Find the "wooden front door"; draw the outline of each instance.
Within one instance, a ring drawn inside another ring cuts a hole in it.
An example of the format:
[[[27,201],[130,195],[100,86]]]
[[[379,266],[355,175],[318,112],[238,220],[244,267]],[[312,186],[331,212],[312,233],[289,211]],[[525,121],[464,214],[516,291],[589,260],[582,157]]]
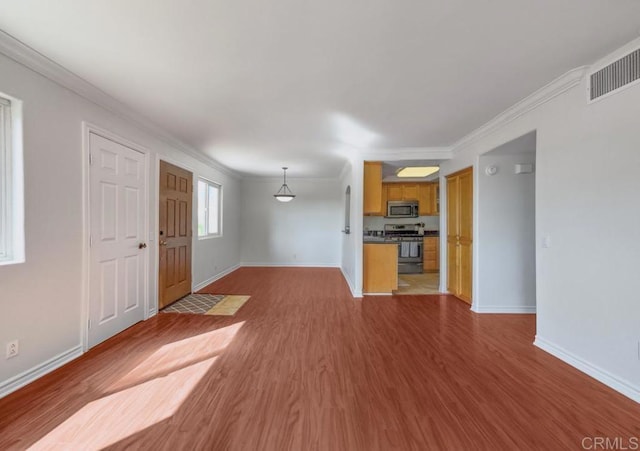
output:
[[[145,285],[145,274],[147,265],[146,222],[148,211],[146,204],[146,158],[144,154],[121,144],[90,132],[90,241],[88,346],[92,347],[144,319]]]
[[[191,292],[191,260],[193,176],[190,172],[160,160],[159,210],[159,310]]]
[[[469,303],[472,301],[472,256],[473,234],[473,172],[471,167],[447,177],[447,286],[447,290],[452,294]]]

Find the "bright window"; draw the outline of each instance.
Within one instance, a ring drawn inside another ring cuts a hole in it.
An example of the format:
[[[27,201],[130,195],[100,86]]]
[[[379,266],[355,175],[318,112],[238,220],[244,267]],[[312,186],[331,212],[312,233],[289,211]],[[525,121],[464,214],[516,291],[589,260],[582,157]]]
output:
[[[19,263],[24,261],[24,221],[22,165],[21,118],[21,102],[0,95],[0,265],[4,264]]]
[[[221,197],[221,186],[212,182],[201,179],[198,182],[198,237],[218,236],[222,234],[221,227],[222,206]]]

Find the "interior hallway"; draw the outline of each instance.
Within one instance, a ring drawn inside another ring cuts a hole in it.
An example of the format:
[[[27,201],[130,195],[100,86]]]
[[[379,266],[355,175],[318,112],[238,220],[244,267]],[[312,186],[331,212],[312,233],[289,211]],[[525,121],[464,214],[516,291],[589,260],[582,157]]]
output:
[[[471,312],[467,304],[447,296],[386,296],[353,300],[338,269],[290,268],[242,268],[204,290],[216,294],[247,294],[253,296],[234,317],[163,314],[136,325],[95,348],[77,360],[0,400],[0,449],[49,448],[84,449],[231,449],[291,450],[528,449],[579,449],[583,436],[640,437],[640,406],[532,345],[535,331],[534,315],[479,315]]]

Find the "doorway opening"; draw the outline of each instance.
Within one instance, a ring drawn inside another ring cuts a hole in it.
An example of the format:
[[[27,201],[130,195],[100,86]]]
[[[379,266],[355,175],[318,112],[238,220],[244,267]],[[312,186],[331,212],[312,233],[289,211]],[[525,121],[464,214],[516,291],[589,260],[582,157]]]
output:
[[[478,184],[478,233],[481,238],[477,244],[478,284],[473,307],[474,311],[488,313],[535,313],[536,307],[535,171],[536,157],[536,132],[534,131],[497,147],[479,157]]]

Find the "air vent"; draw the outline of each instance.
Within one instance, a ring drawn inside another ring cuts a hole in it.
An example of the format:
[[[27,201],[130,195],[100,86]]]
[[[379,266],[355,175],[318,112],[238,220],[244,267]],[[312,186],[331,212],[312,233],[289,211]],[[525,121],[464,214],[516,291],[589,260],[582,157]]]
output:
[[[592,101],[612,92],[620,89],[640,79],[640,48],[594,73],[590,77],[590,100]]]

